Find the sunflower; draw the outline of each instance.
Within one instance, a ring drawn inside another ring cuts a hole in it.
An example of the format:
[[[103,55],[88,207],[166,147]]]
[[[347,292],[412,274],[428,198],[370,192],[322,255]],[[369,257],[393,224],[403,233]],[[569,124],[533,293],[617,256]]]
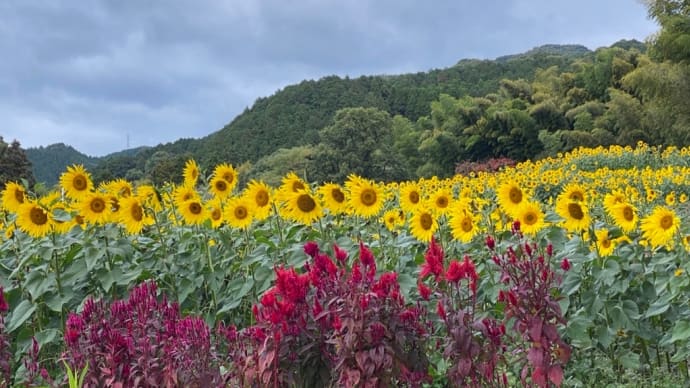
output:
[[[470,208],[464,204],[460,204],[454,207],[450,213],[450,217],[449,224],[453,238],[467,244],[479,233],[478,222],[478,217],[472,213]]]
[[[198,192],[192,186],[182,185],[184,186],[179,186],[174,189],[173,194],[173,201],[176,207],[181,207],[183,203],[191,200],[200,201],[200,196]]]
[[[594,231],[596,238],[596,248],[600,256],[603,257],[612,255],[615,249],[616,245],[616,240],[610,238],[608,229],[598,229]]]
[[[609,214],[613,219],[615,224],[625,233],[629,233],[635,230],[638,222],[637,209],[627,202],[623,202],[618,204],[611,207]]]
[[[127,197],[131,196],[133,192],[133,188],[131,183],[123,179],[118,179],[99,185],[101,190],[114,195],[118,197]]]
[[[523,190],[515,182],[504,182],[498,189],[497,200],[502,209],[509,215],[514,217],[520,209],[521,205],[528,200],[527,196]]]
[[[211,223],[211,227],[215,229],[219,228],[222,224],[224,220],[223,217],[223,206],[220,198],[215,198],[207,202],[206,206],[208,211],[208,216]]]
[[[383,217],[383,221],[387,229],[392,232],[394,231],[404,224],[405,219],[404,214],[401,210],[392,209],[394,210],[389,210],[384,213]]]
[[[195,160],[189,159],[185,164],[183,171],[184,185],[187,186],[194,187],[196,184],[199,177],[200,173],[199,167]]]
[[[544,213],[542,212],[538,203],[530,201],[525,201],[516,211],[516,218],[520,223],[520,229],[525,234],[534,235],[545,227],[546,225]]]
[[[112,208],[110,198],[104,194],[98,193],[89,193],[78,205],[79,214],[83,216],[85,222],[93,224],[104,224],[111,220]]]
[[[425,206],[419,206],[410,219],[410,233],[418,240],[426,243],[430,242],[439,225],[433,214],[433,212]]]
[[[18,211],[19,207],[25,202],[26,196],[26,192],[23,187],[19,184],[14,182],[9,182],[6,186],[2,193],[2,207],[8,211],[13,213]]]
[[[414,212],[415,209],[421,204],[422,198],[422,191],[418,184],[414,182],[409,182],[401,186],[399,192],[399,203],[402,210],[408,213]]]
[[[648,216],[641,220],[640,228],[642,232],[642,236],[650,243],[653,248],[671,244],[675,238],[680,226],[680,219],[676,213],[672,210],[664,207],[658,206]]]
[[[348,192],[348,203],[354,214],[363,217],[370,217],[378,215],[383,206],[385,200],[383,190],[380,186],[367,179],[359,177],[351,174],[346,182],[345,186]]]
[[[117,215],[117,218],[120,224],[124,226],[127,232],[132,235],[140,233],[145,226],[153,224],[154,221],[152,217],[148,215],[144,208],[143,202],[141,198],[133,196],[120,199],[120,210]]]
[[[136,192],[137,196],[142,200],[143,204],[150,207],[157,212],[162,210],[161,197],[156,188],[150,185],[143,185],[137,187]]]
[[[272,190],[267,184],[262,181],[251,180],[245,189],[243,195],[252,205],[253,215],[256,220],[264,220],[271,214],[272,204]]]
[[[72,199],[80,200],[86,197],[93,189],[93,184],[91,180],[90,175],[84,168],[82,165],[75,165],[68,167],[67,171],[62,173],[59,180],[61,188],[65,190],[66,196]]]
[[[231,193],[232,188],[228,182],[223,178],[218,176],[214,176],[211,180],[209,186],[209,190],[214,196],[214,197],[223,199],[229,197]]]
[[[290,200],[294,194],[302,190],[309,191],[310,189],[308,184],[302,179],[293,172],[289,172],[286,176],[282,178],[281,184],[276,193],[276,197],[277,201],[281,204]]]
[[[235,168],[231,164],[223,163],[216,166],[213,173],[213,177],[222,179],[226,181],[228,185],[229,192],[232,192],[236,186],[238,181],[238,174]]]
[[[299,190],[286,197],[286,202],[284,208],[284,217],[299,222],[306,225],[309,225],[319,218],[323,216],[323,210],[318,200],[307,191],[305,190]]]
[[[556,204],[556,213],[564,219],[563,226],[568,232],[579,232],[587,230],[591,222],[591,218],[587,207],[584,203],[572,200],[566,197],[560,197]]]
[[[207,219],[207,212],[200,200],[201,199],[196,198],[185,201],[180,204],[176,204],[177,208],[183,219],[186,224],[191,225],[199,225]]]
[[[609,193],[604,196],[603,205],[606,211],[610,214],[612,214],[614,207],[620,204],[626,203],[627,201],[625,193],[619,190],[615,190]]]
[[[344,190],[340,185],[333,183],[327,183],[319,187],[317,190],[325,205],[331,214],[341,214],[346,211],[348,202]]]
[[[574,182],[566,185],[563,189],[560,195],[558,196],[559,200],[565,199],[570,200],[576,202],[586,202],[587,196],[586,189],[579,184]]]
[[[18,208],[16,224],[19,228],[34,238],[40,238],[46,235],[52,230],[53,220],[51,213],[35,202],[30,201],[26,201]]]
[[[38,199],[39,205],[52,215],[53,226],[53,231],[59,234],[64,234],[71,230],[76,224],[73,217],[69,215],[70,210],[67,206],[61,199],[61,193],[54,191]]]
[[[252,203],[244,197],[233,197],[225,204],[224,218],[231,227],[245,229],[249,227],[253,221],[252,210]]]
[[[676,204],[676,196],[675,192],[672,191],[665,196],[665,202],[667,206],[672,206]]]
[[[440,188],[434,192],[431,196],[429,201],[432,208],[437,215],[442,215],[447,214],[450,210],[453,200],[452,194],[450,190],[446,188]]]

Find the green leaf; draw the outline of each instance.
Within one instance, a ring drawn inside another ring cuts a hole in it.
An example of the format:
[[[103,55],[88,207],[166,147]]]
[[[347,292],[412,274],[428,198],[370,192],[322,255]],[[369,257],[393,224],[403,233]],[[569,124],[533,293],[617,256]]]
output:
[[[31,317],[36,308],[36,305],[27,300],[23,300],[21,303],[14,308],[10,317],[9,318],[6,330],[8,333],[13,331],[22,325],[25,321]]]
[[[573,271],[569,271],[565,278],[564,278],[563,282],[561,286],[562,291],[567,295],[571,295],[578,291],[581,285],[581,280],[580,275]]]
[[[672,330],[672,336],[670,341],[672,342],[682,341],[690,338],[690,321],[677,321]]]
[[[619,359],[622,366],[627,369],[632,370],[637,370],[640,366],[640,355],[628,351],[621,355]]]
[[[583,316],[575,316],[570,320],[566,329],[566,334],[571,340],[573,346],[583,349],[591,347],[592,343],[588,330],[593,327],[593,323],[591,319]]]
[[[644,316],[647,318],[659,315],[665,313],[671,306],[670,302],[671,296],[668,294],[661,298],[660,298],[650,305]]]

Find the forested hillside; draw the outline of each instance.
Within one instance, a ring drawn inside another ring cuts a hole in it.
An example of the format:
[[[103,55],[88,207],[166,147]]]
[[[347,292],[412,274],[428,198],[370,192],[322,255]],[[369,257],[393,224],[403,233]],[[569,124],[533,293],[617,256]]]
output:
[[[452,67],[413,74],[365,76],[354,79],[331,76],[316,80],[306,80],[278,91],[272,96],[260,98],[248,109],[219,131],[201,139],[183,139],[140,151],[134,155],[107,156],[93,171],[96,179],[104,180],[127,176],[134,177],[141,176],[159,183],[164,179],[178,179],[169,170],[183,165],[185,158],[194,157],[204,166],[211,166],[222,161],[239,165],[249,162],[253,169],[265,170],[266,163],[260,160],[279,150],[320,143],[318,131],[331,124],[337,110],[350,107],[371,107],[387,112],[390,116],[400,115],[413,122],[430,114],[432,102],[442,93],[457,97],[466,95],[481,96],[497,90],[502,79],[522,78],[532,79],[537,68],[555,66],[559,69],[567,69],[575,60],[591,56],[592,52],[581,46],[545,46],[511,58],[505,57],[495,60],[462,60]],[[57,177],[54,172],[40,173],[43,163],[33,163],[44,181],[54,182]],[[290,160],[283,168],[301,164],[300,160]],[[34,148],[31,153],[32,159],[42,150]],[[294,159],[290,154],[286,159]],[[280,158],[280,154],[272,156]]]
[[[57,183],[59,175],[65,170],[65,167],[75,164],[81,164],[88,169],[92,169],[96,167],[98,163],[98,158],[91,157],[82,153],[70,146],[62,143],[58,143],[43,147],[33,148],[29,148],[25,151],[28,158],[31,161],[33,174],[36,180],[45,184],[51,186]]]

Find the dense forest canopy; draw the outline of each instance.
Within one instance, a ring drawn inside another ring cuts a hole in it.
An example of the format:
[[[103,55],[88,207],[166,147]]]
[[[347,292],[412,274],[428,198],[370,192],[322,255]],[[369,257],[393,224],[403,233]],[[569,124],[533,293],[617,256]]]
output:
[[[690,144],[690,58],[690,16],[687,1],[648,1],[649,14],[663,27],[648,43],[622,40],[611,46],[591,51],[579,45],[546,45],[522,54],[501,57],[494,60],[462,60],[452,67],[396,76],[365,76],[354,79],[332,76],[288,86],[269,97],[261,98],[221,130],[201,139],[187,139],[99,159],[92,170],[96,181],[120,178],[151,181],[156,184],[180,180],[179,172],[187,159],[194,158],[208,171],[216,164],[227,162],[239,167],[244,179],[258,178],[275,184],[287,170],[296,171],[312,181],[342,181],[349,171],[370,178],[387,181],[435,175],[443,177],[453,175],[458,163],[504,157],[518,161],[543,157],[579,147],[616,144],[633,145],[641,141],[663,146]],[[57,179],[56,172],[48,170],[63,162],[40,155],[39,150],[29,150],[36,176],[50,184]],[[92,160],[71,156],[63,160],[88,165]]]

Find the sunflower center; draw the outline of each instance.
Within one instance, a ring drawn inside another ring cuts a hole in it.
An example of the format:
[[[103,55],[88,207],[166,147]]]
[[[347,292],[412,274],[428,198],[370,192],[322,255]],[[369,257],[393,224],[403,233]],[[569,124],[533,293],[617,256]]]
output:
[[[136,221],[142,221],[143,217],[143,211],[142,207],[138,204],[134,203],[130,209],[130,213],[132,218]]]
[[[183,201],[187,201],[193,198],[193,194],[191,193],[185,193],[183,196]]]
[[[227,173],[223,174],[222,178],[229,183],[232,183],[234,180],[234,175],[230,173]]]
[[[129,187],[125,187],[120,190],[120,192],[121,196],[126,197],[130,197],[131,195],[131,189]]]
[[[267,192],[263,190],[256,192],[255,200],[256,204],[260,207],[263,207],[267,205],[269,201],[269,196]]]
[[[24,201],[24,191],[20,189],[16,189],[14,192],[14,196],[16,201],[19,203],[23,203]]]
[[[473,227],[473,225],[472,221],[470,217],[464,217],[461,222],[461,226],[460,224],[462,230],[467,233],[472,231]]]
[[[345,199],[345,196],[343,192],[338,188],[334,188],[331,192],[331,197],[332,195],[333,200],[339,203],[343,203]]]
[[[292,190],[293,192],[297,192],[300,190],[304,190],[305,188],[304,184],[303,183],[298,181],[294,181],[292,184]]]
[[[431,229],[433,224],[433,220],[430,214],[428,213],[423,213],[420,217],[420,226],[425,230],[429,230]]]
[[[211,213],[211,216],[212,220],[216,221],[220,220],[221,216],[221,212],[219,209],[215,208],[214,208]]]
[[[84,217],[80,215],[77,215],[74,219],[77,224],[82,225],[84,224]]]
[[[603,238],[600,243],[603,248],[608,248],[610,247],[612,243],[610,239],[607,238]]]
[[[90,203],[90,209],[95,213],[100,213],[104,211],[106,207],[106,204],[104,200],[100,198],[94,198]]]
[[[371,206],[375,204],[377,200],[377,196],[376,192],[372,189],[364,189],[360,195],[361,202],[366,206]]]
[[[88,185],[87,182],[87,178],[82,175],[77,175],[73,178],[72,183],[72,185],[75,190],[81,191],[86,190]]]
[[[568,206],[568,212],[570,216],[574,219],[578,220],[582,220],[584,217],[584,213],[580,205],[576,203],[569,203]]]
[[[197,202],[191,202],[189,205],[189,210],[192,214],[197,215],[201,214],[202,210],[202,209],[201,205]]]
[[[664,215],[660,220],[659,225],[660,225],[662,229],[667,230],[673,226],[673,217],[670,215]]]
[[[48,218],[44,210],[38,207],[33,207],[30,212],[30,219],[33,224],[39,226],[45,225],[48,221]]]
[[[419,193],[415,191],[413,191],[409,193],[408,197],[409,201],[413,204],[417,204],[419,202],[420,198]]]
[[[633,211],[631,207],[629,206],[625,206],[623,210],[623,217],[626,221],[630,222],[633,221],[634,217]]]
[[[219,180],[215,182],[215,186],[216,190],[220,192],[224,192],[227,191],[228,186],[225,180]]]
[[[246,207],[242,206],[236,206],[234,210],[234,215],[236,219],[241,220],[245,219],[248,215],[248,211],[247,211]]]
[[[515,187],[511,187],[510,191],[509,192],[509,197],[510,201],[514,204],[519,204],[522,200],[523,195],[521,190],[519,188]]]
[[[312,211],[316,208],[316,203],[312,197],[310,195],[306,194],[301,194],[297,200],[297,205],[301,212],[308,213]]]
[[[536,223],[538,219],[537,215],[536,214],[532,212],[528,212],[524,217],[524,223],[528,225],[532,225]]]
[[[443,196],[440,197],[436,199],[436,203],[437,207],[441,208],[445,208],[447,207],[449,202],[447,197]]]

